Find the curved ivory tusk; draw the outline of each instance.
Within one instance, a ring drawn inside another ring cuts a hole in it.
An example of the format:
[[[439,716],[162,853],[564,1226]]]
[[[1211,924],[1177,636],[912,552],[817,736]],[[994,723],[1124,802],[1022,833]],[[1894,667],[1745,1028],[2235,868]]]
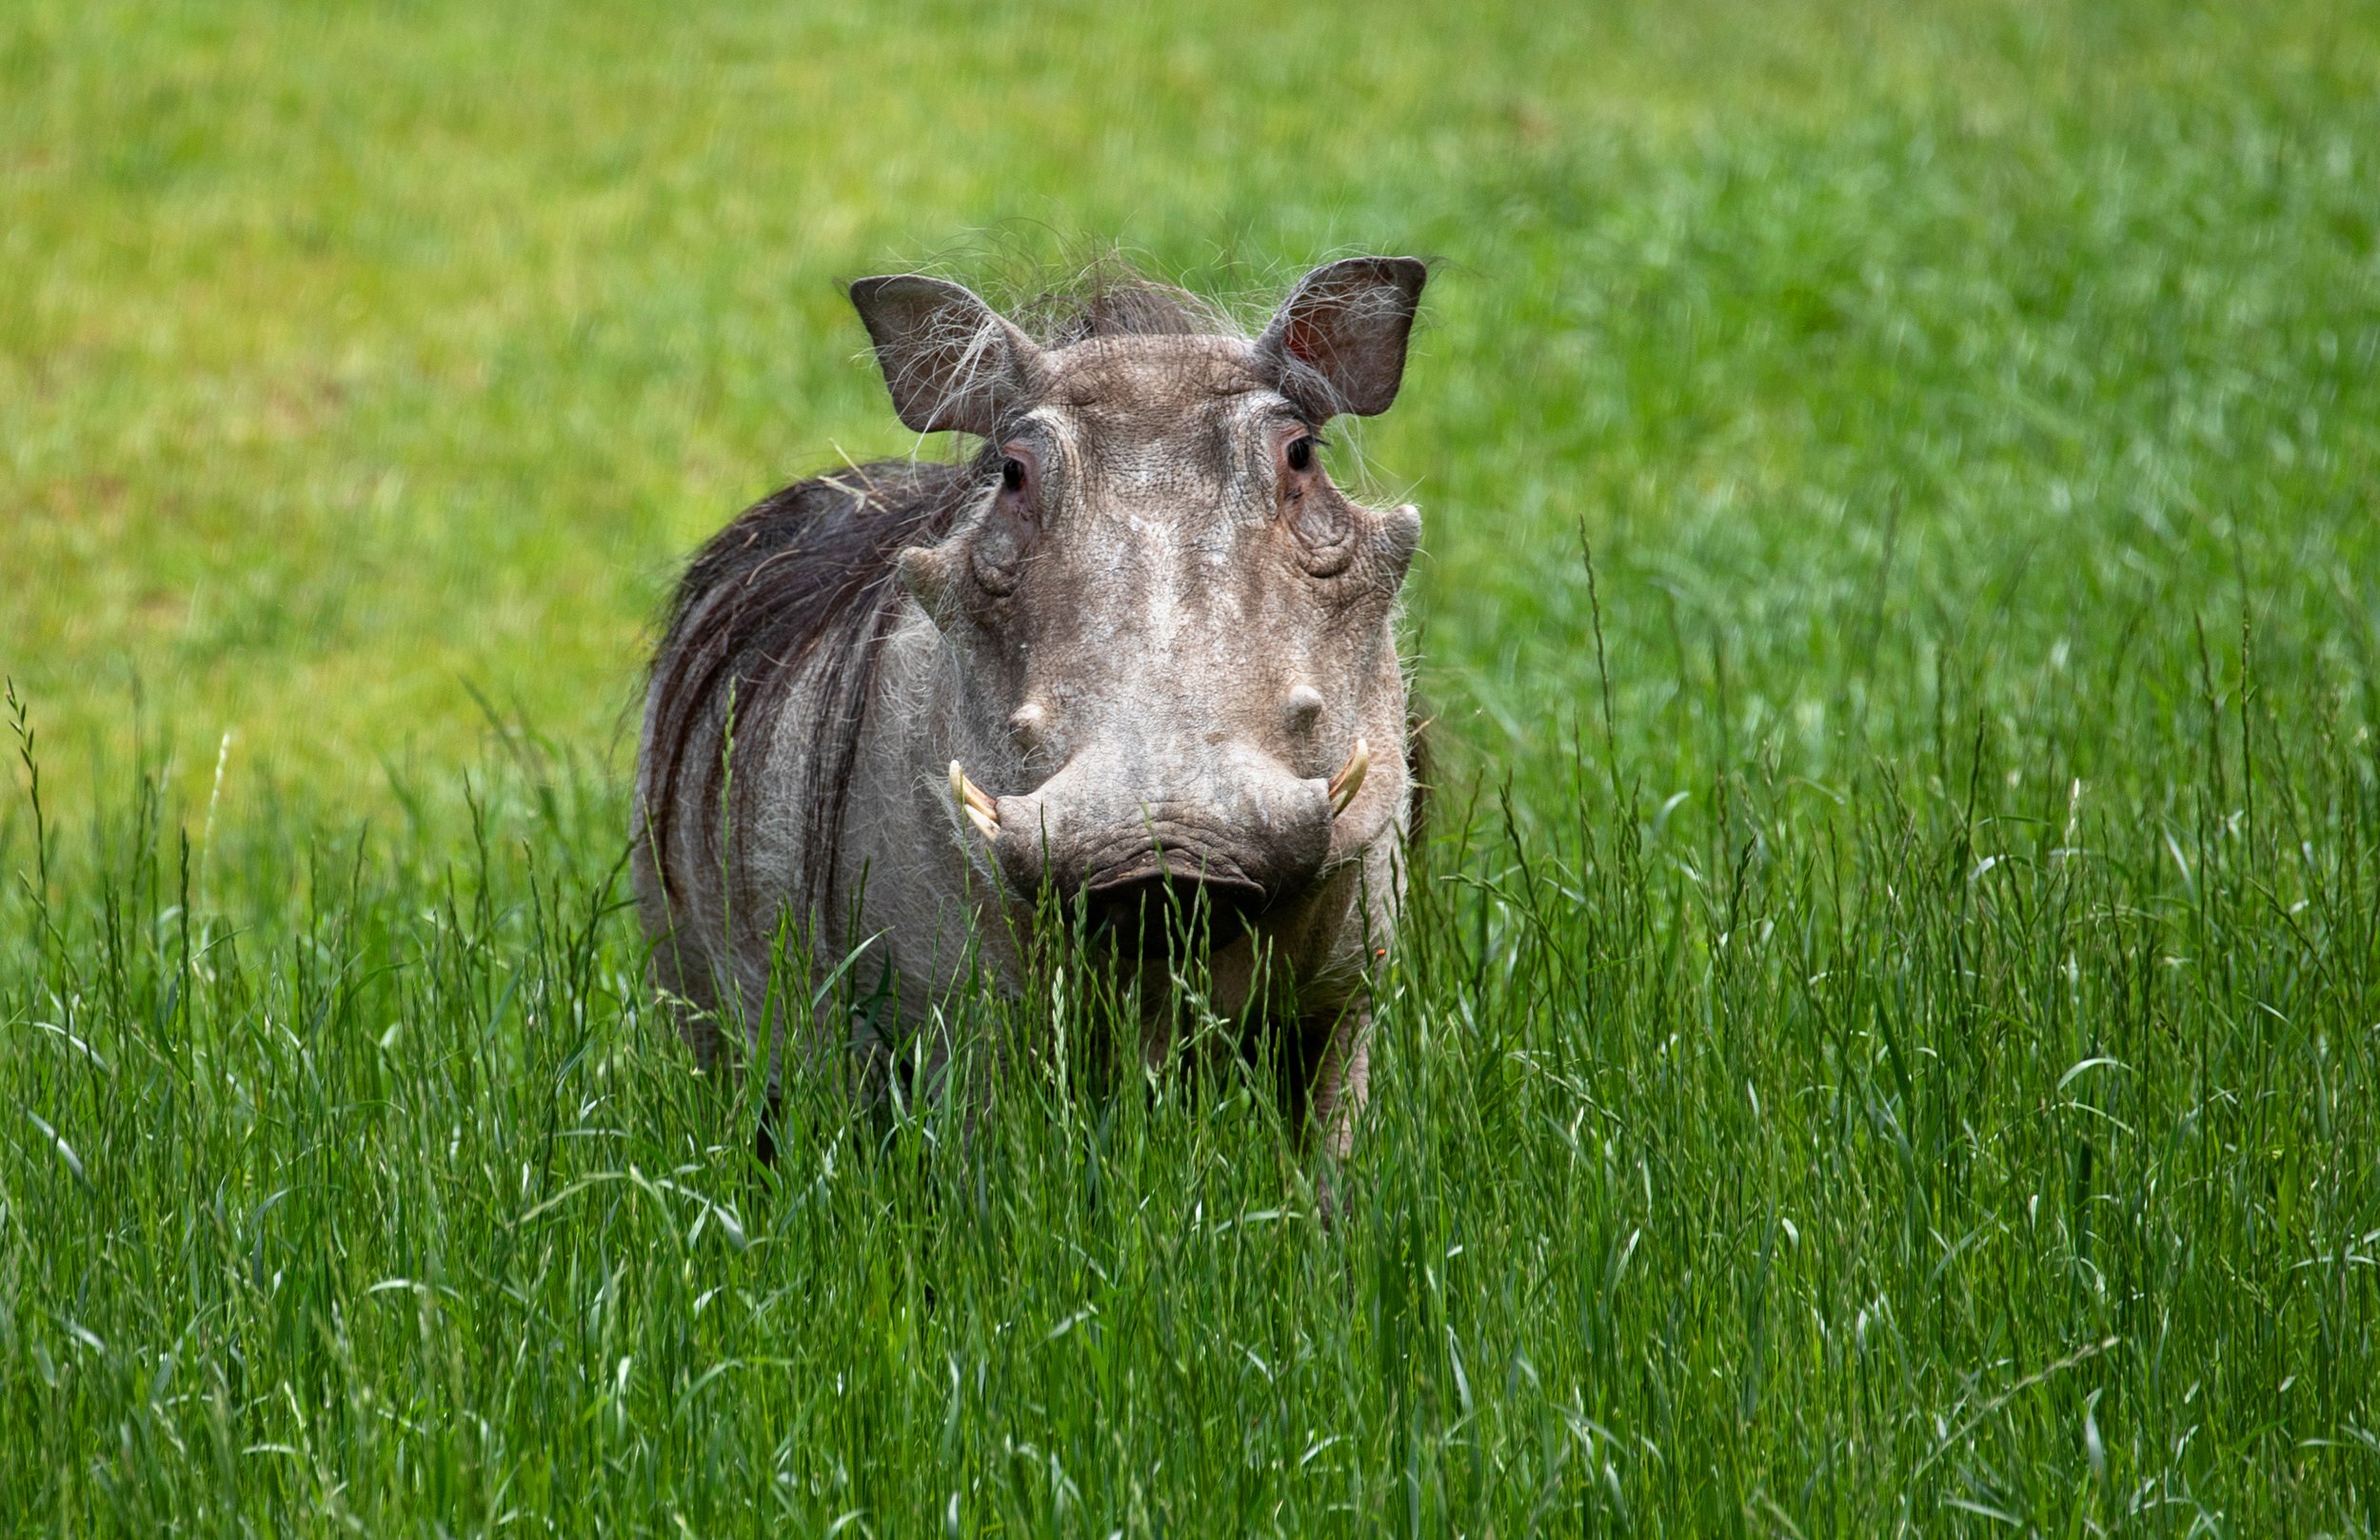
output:
[[[991,798],[966,777],[960,761],[953,760],[949,766],[950,786],[954,800],[977,830],[987,839],[996,839],[998,831],[997,807]]]
[[[1369,752],[1367,741],[1359,737],[1356,741],[1347,760],[1340,770],[1327,784],[1334,819],[1343,813],[1359,794],[1368,769]]]

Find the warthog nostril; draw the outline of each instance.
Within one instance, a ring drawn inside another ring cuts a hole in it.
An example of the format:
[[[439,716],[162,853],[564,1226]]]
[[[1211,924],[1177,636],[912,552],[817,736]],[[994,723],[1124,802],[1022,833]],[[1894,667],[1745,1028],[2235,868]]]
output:
[[[1228,879],[1208,879],[1160,873],[1140,876],[1091,888],[1084,896],[1090,936],[1123,955],[1153,958],[1166,955],[1180,938],[1217,949],[1238,939],[1266,904],[1264,891],[1254,883]]]

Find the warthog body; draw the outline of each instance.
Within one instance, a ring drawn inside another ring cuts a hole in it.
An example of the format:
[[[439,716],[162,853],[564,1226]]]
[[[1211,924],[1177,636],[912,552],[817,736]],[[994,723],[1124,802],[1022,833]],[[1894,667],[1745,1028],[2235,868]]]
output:
[[[1038,342],[961,286],[917,276],[864,280],[851,288],[904,424],[974,435],[981,448],[955,464],[894,462],[853,466],[777,492],[734,521],[691,563],[652,671],[638,766],[636,885],[660,988],[682,1002],[684,1031],[706,1060],[723,1053],[723,1030],[782,1035],[770,1060],[879,1062],[896,1043],[770,1000],[767,982],[790,925],[812,936],[811,966],[822,975],[863,944],[868,974],[886,967],[910,1027],[975,966],[1015,984],[1041,898],[1086,910],[1115,968],[1162,967],[1187,913],[1206,945],[1214,1006],[1233,1020],[1282,1022],[1287,1110],[1341,1152],[1365,1092],[1368,977],[1397,926],[1410,803],[1405,692],[1391,621],[1420,525],[1411,506],[1373,511],[1345,499],[1324,475],[1317,437],[1334,415],[1378,413],[1395,398],[1424,269],[1410,259],[1353,259],[1310,273],[1262,335],[1251,340],[1182,292],[1136,282],[1087,296]],[[1152,1006],[1146,1043],[1162,1053],[1172,1025]]]

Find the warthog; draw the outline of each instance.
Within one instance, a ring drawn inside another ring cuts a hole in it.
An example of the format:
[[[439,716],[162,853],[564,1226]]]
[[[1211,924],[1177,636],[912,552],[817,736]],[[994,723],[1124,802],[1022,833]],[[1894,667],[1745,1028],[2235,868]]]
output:
[[[741,515],[699,553],[682,581],[650,680],[639,754],[635,880],[657,978],[700,1056],[715,1062],[735,1021],[753,1055],[773,1032],[770,1059],[882,1067],[895,1055],[946,1056],[885,1027],[816,1019],[806,991],[771,1000],[768,978],[791,931],[806,935],[816,976],[851,957],[893,984],[907,1031],[975,967],[1012,986],[1021,979],[1039,904],[1086,915],[1105,966],[1151,969],[1160,997],[1170,946],[1204,945],[1214,1007],[1229,1021],[1279,1023],[1284,1112],[1341,1155],[1366,1094],[1369,977],[1396,930],[1413,792],[1407,759],[1407,694],[1391,625],[1420,528],[1414,507],[1365,508],[1331,484],[1318,447],[1331,418],[1381,413],[1397,396],[1425,267],[1410,258],[1357,258],[1315,269],[1253,340],[1182,290],[1126,281],[1063,303],[1040,342],[961,286],[919,275],[868,278],[850,286],[902,424],[981,441],[958,463],[868,463],[785,487]],[[1143,1040],[1152,1055],[1167,1053],[1174,1025],[1151,1005]]]

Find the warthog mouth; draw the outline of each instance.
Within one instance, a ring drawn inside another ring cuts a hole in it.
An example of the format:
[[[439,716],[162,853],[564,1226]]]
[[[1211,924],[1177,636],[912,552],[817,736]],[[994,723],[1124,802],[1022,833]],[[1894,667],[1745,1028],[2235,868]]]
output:
[[[1275,762],[1252,758],[1212,784],[1171,797],[1121,795],[1097,764],[1062,770],[1035,792],[995,797],[974,781],[957,760],[947,766],[952,805],[986,846],[1012,901],[1030,905],[1051,893],[1067,911],[1081,904],[1089,938],[1114,956],[1156,959],[1186,953],[1219,951],[1242,939],[1261,918],[1307,891],[1327,857],[1334,829],[1366,786],[1369,746],[1359,737],[1339,771],[1327,779],[1299,777]]]
[[[1000,832],[998,801],[975,783],[965,773],[960,760],[950,760],[947,773],[953,800],[980,835],[988,841],[998,839]],[[1343,766],[1329,779],[1326,787],[1331,818],[1337,819],[1352,805],[1361,789],[1369,768],[1370,753],[1367,740],[1358,737]]]
[[[1261,886],[1244,879],[1210,869],[1201,875],[1168,864],[1149,865],[1087,885],[1082,892],[1090,938],[1123,956],[1153,959],[1169,956],[1183,942],[1212,951],[1225,947],[1244,935],[1252,922],[1269,907],[1270,898]]]

